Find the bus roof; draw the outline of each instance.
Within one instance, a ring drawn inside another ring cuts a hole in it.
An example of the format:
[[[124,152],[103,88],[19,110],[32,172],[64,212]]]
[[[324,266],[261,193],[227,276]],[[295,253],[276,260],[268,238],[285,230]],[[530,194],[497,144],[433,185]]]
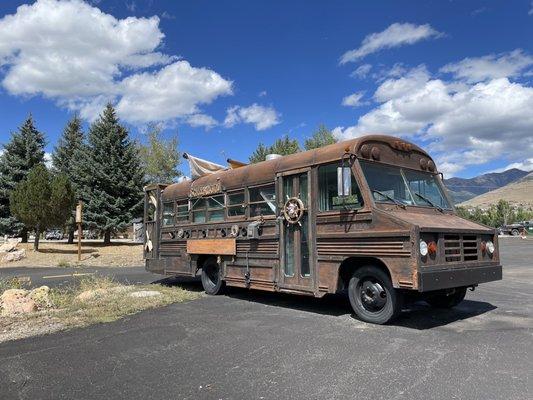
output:
[[[428,154],[416,145],[393,136],[379,135],[368,135],[357,138],[306,151],[232,169],[225,170],[201,177],[193,181],[187,180],[169,185],[163,190],[162,197],[163,201],[168,200],[185,198],[189,197],[191,188],[208,187],[219,184],[222,190],[232,190],[265,183],[273,182],[277,173],[340,160],[346,151],[356,154],[363,158],[375,158],[369,152],[375,148],[370,148],[371,143],[375,144],[381,149],[386,146],[389,151],[389,157],[383,152],[382,161],[401,164],[401,158],[397,156],[397,151],[416,155],[416,160],[412,160],[418,165],[421,157],[431,160]],[[369,146],[363,147],[367,143]],[[394,160],[390,155],[393,154]]]

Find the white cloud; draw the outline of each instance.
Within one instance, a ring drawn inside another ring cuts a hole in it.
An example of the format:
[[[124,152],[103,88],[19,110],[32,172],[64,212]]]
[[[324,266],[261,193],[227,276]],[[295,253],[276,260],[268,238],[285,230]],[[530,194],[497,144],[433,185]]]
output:
[[[154,73],[146,72],[129,76],[120,83],[120,89],[122,96],[117,105],[117,110],[120,115],[127,115],[129,120],[133,122],[145,122],[153,120],[166,120],[181,116],[193,115],[199,112],[198,105],[210,103],[216,98],[223,95],[228,95],[232,93],[232,83],[226,80],[214,71],[203,68],[194,68],[186,61],[177,61]]]
[[[366,77],[371,70],[373,65],[369,64],[363,64],[354,70],[350,75],[352,77],[362,79]]]
[[[384,81],[375,91],[374,99],[381,104],[360,117],[354,126],[334,128],[334,133],[340,138],[358,137],[369,133],[380,133],[417,138],[425,142],[425,147],[438,159],[440,169],[450,174],[456,173],[469,165],[481,165],[497,159],[524,159],[533,153],[533,87],[511,81],[505,77],[472,84],[454,81],[448,82],[432,77],[425,67],[419,66],[401,77]]]
[[[92,120],[101,112],[103,104],[109,101],[116,101],[119,114],[125,120],[133,123],[150,121],[173,120],[198,122],[197,114],[201,114],[200,106],[211,102],[220,96],[232,94],[232,82],[223,78],[215,71],[191,66],[188,62],[157,51],[163,44],[164,34],[159,29],[159,17],[142,18],[132,17],[118,19],[80,0],[39,0],[32,4],[18,7],[16,13],[0,18],[0,65],[4,74],[2,85],[11,95],[32,96],[40,95],[55,100],[58,105],[79,111],[82,117]],[[144,72],[148,67],[151,72]]]
[[[533,15],[533,0],[530,4],[530,9],[528,13],[528,15]]]
[[[342,103],[343,106],[356,107],[358,107],[365,104],[365,103],[360,100],[364,97],[364,92],[357,92],[343,98]]]
[[[533,66],[533,57],[523,52],[522,50],[518,49],[511,52],[499,54],[497,55],[493,54],[481,57],[471,58],[466,58],[456,63],[450,63],[441,68],[441,72],[453,74],[455,78],[464,80],[470,83],[480,82],[489,79],[493,79],[505,77],[514,77],[518,76],[526,69]]]
[[[176,17],[168,12],[167,11],[163,11],[162,15],[161,13],[161,18],[165,19],[172,20],[176,19]]]
[[[510,169],[519,169],[525,171],[529,171],[527,172],[533,171],[533,158],[529,158],[522,161],[516,162],[511,163],[504,167],[493,170],[490,172],[503,172]]]
[[[187,123],[193,127],[204,127],[207,129],[209,129],[217,125],[218,123],[214,118],[208,115],[204,114],[194,114],[187,117]]]
[[[343,64],[350,62],[354,62],[372,53],[378,52],[383,49],[398,47],[405,45],[413,44],[422,40],[443,35],[437,31],[428,24],[421,25],[417,25],[409,23],[394,23],[381,32],[368,34],[363,40],[359,48],[347,51],[341,56],[340,63]]]
[[[52,158],[52,157],[51,153],[45,152],[44,155],[44,162],[46,166],[48,169],[52,168],[53,163]]]
[[[428,80],[430,75],[425,66],[421,65],[417,67],[405,72],[405,75],[399,76],[401,73],[398,66],[395,71],[390,71],[387,73],[391,76],[399,77],[396,79],[389,79],[384,81],[377,89],[373,97],[378,101],[382,102],[401,97],[423,87]]]
[[[267,96],[267,92],[268,91],[265,90],[261,91],[258,95],[258,97],[262,97]]]
[[[137,8],[137,6],[135,2],[133,1],[127,2],[129,1],[125,1],[125,6],[127,10],[131,12],[135,12]]]
[[[258,131],[265,130],[280,123],[280,114],[272,107],[265,107],[255,103],[248,107],[235,106],[228,109],[224,124],[227,127],[231,127],[239,123],[248,123],[253,124]]]

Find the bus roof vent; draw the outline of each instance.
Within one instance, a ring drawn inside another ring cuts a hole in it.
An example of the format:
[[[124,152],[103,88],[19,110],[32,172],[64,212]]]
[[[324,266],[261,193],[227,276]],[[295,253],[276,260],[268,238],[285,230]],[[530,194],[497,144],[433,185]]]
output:
[[[273,160],[279,158],[280,158],[283,156],[279,154],[268,154],[267,156],[266,154],[266,158],[267,162],[269,160]]]

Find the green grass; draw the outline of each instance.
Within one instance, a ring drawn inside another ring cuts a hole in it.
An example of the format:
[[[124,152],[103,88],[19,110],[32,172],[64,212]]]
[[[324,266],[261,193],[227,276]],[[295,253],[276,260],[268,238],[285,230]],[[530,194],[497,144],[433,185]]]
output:
[[[57,264],[58,267],[63,268],[67,268],[71,266],[71,265],[67,260],[61,259],[60,259]]]
[[[147,309],[165,306],[170,304],[192,300],[198,298],[200,294],[175,286],[170,287],[155,284],[149,285],[134,285],[128,286],[122,285],[106,277],[92,277],[81,279],[77,284],[60,288],[52,288],[48,294],[53,307],[31,314],[20,315],[13,317],[0,317],[0,328],[8,327],[14,324],[6,319],[12,318],[20,323],[29,323],[34,326],[50,324],[50,320],[61,325],[63,329],[86,326],[97,323],[102,323],[114,321],[128,315],[134,314]],[[23,288],[25,284],[15,279],[9,280],[0,280],[0,293],[9,288]],[[161,295],[141,298],[129,296],[131,293],[141,290],[159,291]],[[77,297],[85,291],[92,291],[96,294],[90,299],[82,300]]]
[[[0,294],[2,294],[5,290],[12,289],[26,289],[29,287],[30,283],[29,281],[19,279],[18,277],[15,277],[11,278],[0,278]]]

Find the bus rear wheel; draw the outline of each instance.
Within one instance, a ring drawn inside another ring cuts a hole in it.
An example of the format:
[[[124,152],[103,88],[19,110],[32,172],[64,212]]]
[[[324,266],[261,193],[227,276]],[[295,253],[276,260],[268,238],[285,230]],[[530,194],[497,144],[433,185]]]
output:
[[[219,265],[214,258],[208,258],[204,263],[202,267],[201,277],[202,285],[206,293],[210,295],[215,295],[222,294],[225,287],[225,283],[222,278],[222,270]]]
[[[376,324],[384,324],[391,321],[398,316],[401,311],[402,303],[402,297],[400,292],[395,290],[389,277],[383,270],[374,266],[365,266],[356,270],[350,280],[348,293],[351,305],[357,318],[363,321]]]

